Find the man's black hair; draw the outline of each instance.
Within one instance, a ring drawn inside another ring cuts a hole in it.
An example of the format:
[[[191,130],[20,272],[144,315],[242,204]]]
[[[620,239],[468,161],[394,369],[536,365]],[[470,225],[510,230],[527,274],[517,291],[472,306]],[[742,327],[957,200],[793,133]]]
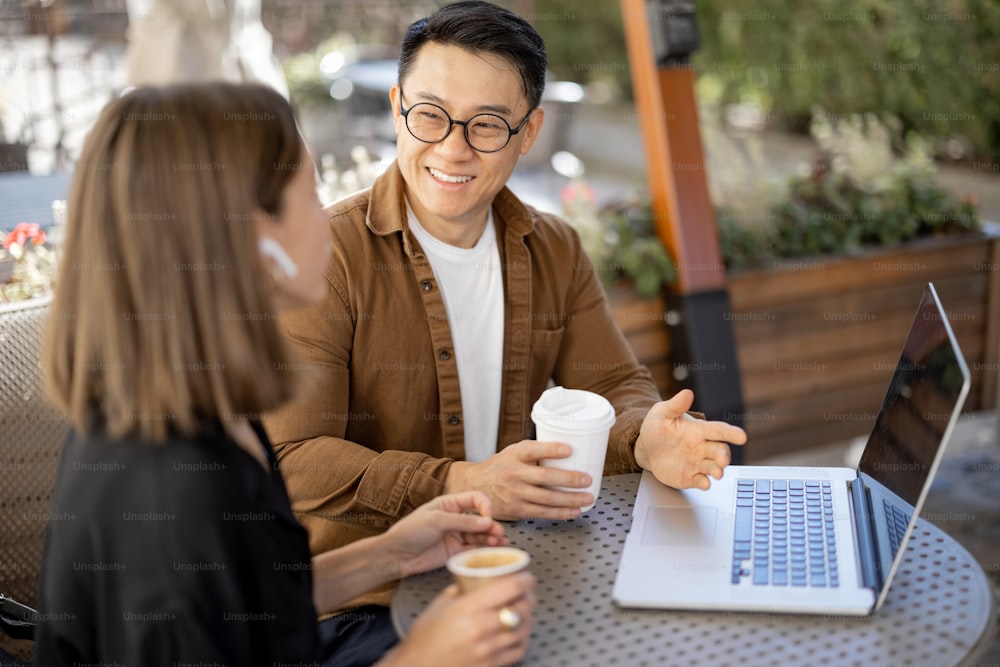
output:
[[[420,48],[428,42],[457,46],[471,53],[489,53],[502,57],[516,67],[521,77],[525,94],[532,109],[539,105],[544,87],[547,59],[544,43],[537,31],[523,18],[505,8],[480,0],[464,0],[443,7],[427,17],[411,24],[402,42],[397,78],[401,84],[413,66]]]

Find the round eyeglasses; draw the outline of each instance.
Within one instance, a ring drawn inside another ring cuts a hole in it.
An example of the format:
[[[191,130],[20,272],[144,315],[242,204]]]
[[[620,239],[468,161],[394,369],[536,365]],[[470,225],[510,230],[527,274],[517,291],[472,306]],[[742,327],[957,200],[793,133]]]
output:
[[[446,139],[455,124],[463,127],[465,139],[474,150],[485,153],[497,152],[506,147],[512,137],[522,129],[530,117],[533,109],[529,112],[516,128],[512,128],[505,119],[495,114],[485,113],[478,114],[466,121],[455,120],[441,107],[432,103],[423,102],[412,105],[409,109],[403,107],[401,92],[400,97],[401,114],[404,118],[407,129],[414,138],[425,143],[438,143]]]

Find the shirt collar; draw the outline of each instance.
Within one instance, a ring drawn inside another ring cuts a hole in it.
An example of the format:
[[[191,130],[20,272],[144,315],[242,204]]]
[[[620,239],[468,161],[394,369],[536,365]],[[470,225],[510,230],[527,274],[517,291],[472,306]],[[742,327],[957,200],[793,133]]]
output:
[[[366,218],[366,225],[376,235],[385,236],[402,231],[404,248],[407,256],[414,256],[414,248],[407,218],[407,206],[404,195],[404,181],[397,161],[393,162],[376,180],[371,187],[370,200]],[[494,199],[493,204],[494,224],[511,234],[522,236],[530,234],[533,228],[533,212],[505,186]]]

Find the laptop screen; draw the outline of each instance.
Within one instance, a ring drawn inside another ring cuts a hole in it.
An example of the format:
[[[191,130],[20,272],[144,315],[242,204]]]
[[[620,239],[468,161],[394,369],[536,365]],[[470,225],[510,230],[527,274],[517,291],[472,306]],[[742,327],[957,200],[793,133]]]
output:
[[[969,373],[933,287],[929,285],[925,291],[891,380],[889,388],[860,462],[859,471],[882,485],[911,506],[916,506],[932,469],[933,464],[942,445],[953,414],[960,406],[960,399],[964,398]]]

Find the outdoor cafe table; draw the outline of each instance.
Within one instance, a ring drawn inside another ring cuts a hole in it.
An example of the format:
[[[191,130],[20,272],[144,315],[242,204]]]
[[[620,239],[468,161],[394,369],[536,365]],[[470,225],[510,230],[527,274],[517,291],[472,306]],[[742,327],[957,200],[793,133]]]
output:
[[[597,506],[573,521],[525,520],[505,526],[512,544],[532,554],[532,570],[538,581],[537,604],[530,646],[523,664],[543,667],[709,665],[713,667],[765,665],[928,666],[972,665],[994,637],[996,614],[991,588],[981,566],[955,540],[923,519],[917,524],[885,605],[872,617],[805,616],[762,613],[720,613],[622,609],[612,601],[611,594],[618,563],[628,529],[640,474],[605,477]],[[414,619],[450,581],[448,571],[441,569],[401,581],[393,599],[391,613],[397,632],[403,637]]]

